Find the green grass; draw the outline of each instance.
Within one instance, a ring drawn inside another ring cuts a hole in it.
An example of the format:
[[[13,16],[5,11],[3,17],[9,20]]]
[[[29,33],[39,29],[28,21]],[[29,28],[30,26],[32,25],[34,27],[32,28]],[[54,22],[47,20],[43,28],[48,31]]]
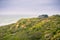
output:
[[[51,17],[40,19],[42,18],[32,18],[22,19],[18,21],[16,22],[18,23],[14,23],[9,25],[1,26],[0,29],[0,40],[60,40],[60,15],[52,15],[54,16],[49,16]]]

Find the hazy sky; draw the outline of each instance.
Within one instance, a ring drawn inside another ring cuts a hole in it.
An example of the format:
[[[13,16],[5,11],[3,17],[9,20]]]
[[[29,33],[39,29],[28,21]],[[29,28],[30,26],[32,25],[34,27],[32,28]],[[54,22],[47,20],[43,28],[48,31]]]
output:
[[[0,0],[0,15],[22,15],[27,16],[28,15],[33,16],[43,14],[50,14],[48,15],[56,14],[60,14],[60,0]]]

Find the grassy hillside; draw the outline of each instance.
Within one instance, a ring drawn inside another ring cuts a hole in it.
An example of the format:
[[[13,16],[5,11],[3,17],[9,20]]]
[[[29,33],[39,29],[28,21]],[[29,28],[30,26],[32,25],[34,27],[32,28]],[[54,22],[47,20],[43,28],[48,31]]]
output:
[[[51,16],[47,18],[38,18],[40,17],[34,18],[30,18],[22,19],[18,21],[15,23],[8,25],[0,27],[0,40],[60,40],[60,15],[54,15],[52,16]]]

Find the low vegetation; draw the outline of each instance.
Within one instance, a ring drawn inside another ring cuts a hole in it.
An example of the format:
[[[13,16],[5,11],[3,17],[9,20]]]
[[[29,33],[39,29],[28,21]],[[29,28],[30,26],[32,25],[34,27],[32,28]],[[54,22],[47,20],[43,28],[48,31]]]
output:
[[[0,29],[0,40],[60,40],[60,15],[53,15],[53,16],[42,18],[40,16],[36,18],[33,18],[21,19],[15,23],[9,25],[1,26]]]

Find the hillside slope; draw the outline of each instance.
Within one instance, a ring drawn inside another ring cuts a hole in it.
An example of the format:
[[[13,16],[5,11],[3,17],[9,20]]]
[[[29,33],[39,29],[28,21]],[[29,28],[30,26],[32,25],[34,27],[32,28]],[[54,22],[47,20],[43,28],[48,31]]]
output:
[[[0,40],[60,40],[60,15],[54,15],[52,16],[51,16],[47,18],[37,18],[39,17],[35,18],[32,18],[22,19],[18,21],[15,23],[8,25],[0,27]]]

